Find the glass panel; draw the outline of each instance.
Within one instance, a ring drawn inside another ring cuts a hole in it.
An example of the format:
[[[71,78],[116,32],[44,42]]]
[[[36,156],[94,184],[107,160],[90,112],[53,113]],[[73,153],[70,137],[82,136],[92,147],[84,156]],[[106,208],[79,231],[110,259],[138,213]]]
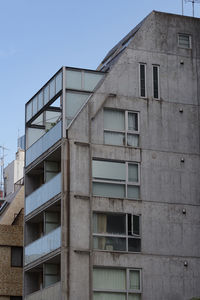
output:
[[[50,127],[52,127],[59,121],[61,114],[60,112],[50,111],[46,111],[46,122],[51,124],[52,126]]]
[[[49,222],[54,222],[59,223],[59,218],[60,220],[59,214],[54,212],[46,212],[45,215],[45,220]]]
[[[140,217],[136,215],[133,215],[133,234],[140,235]]]
[[[94,242],[94,249],[106,250],[111,251],[126,251],[126,238],[108,237],[95,237],[93,238]]]
[[[105,109],[104,112],[104,129],[107,129],[119,131],[124,131],[125,129],[125,113],[122,111],[113,110],[109,109]]]
[[[45,161],[45,170],[48,171],[53,171],[58,172],[59,170],[59,166],[58,162]]]
[[[133,252],[140,252],[141,250],[141,239],[133,238],[129,238],[128,241],[128,251]]]
[[[44,106],[49,100],[49,85],[47,85],[44,89]]]
[[[44,271],[45,275],[49,274],[50,275],[54,275],[58,274],[58,265],[56,264],[51,264],[45,263],[44,266]]]
[[[45,223],[45,234],[47,234],[58,227],[59,227],[60,224],[59,223],[55,224],[57,223]]]
[[[32,124],[37,125],[43,125],[43,113],[39,115],[32,123]]]
[[[140,95],[141,97],[145,97],[145,66],[144,64],[140,64]]]
[[[85,94],[77,93],[67,92],[66,95],[66,117],[70,119],[72,119],[86,101],[88,98],[90,94]]]
[[[27,128],[26,141],[26,145],[28,149],[31,145],[32,145],[45,134],[45,130],[41,129],[31,128]]]
[[[135,134],[136,135],[132,134],[127,134],[127,146],[138,147],[139,145],[139,136]]]
[[[136,164],[128,164],[128,181],[131,182],[138,182],[138,165]]]
[[[75,89],[81,90],[82,88],[82,76],[81,71],[70,70],[66,70],[66,88]]]
[[[92,168],[93,178],[100,178],[110,180],[116,180],[125,181],[126,179],[126,170],[125,163],[120,163],[108,161],[101,161],[93,160],[92,164]]]
[[[116,145],[124,145],[125,143],[125,134],[121,133],[110,132],[104,131],[104,142],[105,144]]]
[[[33,261],[55,250],[61,246],[61,229],[60,227],[56,229],[48,234],[37,240],[25,247],[25,265],[32,262]]]
[[[55,95],[55,78],[51,80],[50,85],[50,99],[52,99]]]
[[[40,110],[43,106],[43,89],[38,95],[38,110]]]
[[[126,218],[125,214],[108,214],[98,213],[94,213],[93,217],[94,223],[94,232],[97,233],[101,233],[120,234],[126,234]]]
[[[62,72],[60,72],[56,77],[56,93],[58,93],[62,88]]]
[[[26,109],[26,120],[29,121],[27,120],[31,119],[32,115],[32,101],[28,103]]]
[[[129,294],[128,296],[128,300],[141,300],[141,295],[139,294]]]
[[[28,145],[29,149],[27,149],[26,154],[26,166],[28,165],[38,157],[52,146],[59,140],[61,139],[61,122],[58,122],[56,125],[39,139],[38,139],[36,143],[34,143],[30,148],[30,146],[29,142]],[[42,132],[45,133],[45,131]]]
[[[121,293],[112,293],[98,292],[94,292],[93,295],[93,299],[96,300],[126,300],[126,295]]]
[[[58,275],[45,275],[44,278],[44,287],[47,287],[59,281],[60,279]]]
[[[26,205],[25,212],[26,210],[26,215],[28,214],[45,203],[52,198],[61,192],[61,174],[59,173],[52,179],[45,184],[43,185],[31,194],[25,199]]]
[[[94,73],[84,72],[84,89],[88,91],[93,91],[96,86],[100,80],[103,76],[103,74]]]
[[[105,197],[116,198],[124,198],[125,196],[125,185],[113,184],[105,183],[93,182],[93,195]]]
[[[53,172],[55,173],[47,172],[46,172],[45,176],[46,174],[45,182],[47,182],[52,179],[52,178],[56,176],[57,173]]]
[[[179,37],[179,46],[185,47],[186,48],[190,48],[190,36],[185,34],[179,34],[178,39]]]
[[[107,290],[125,290],[126,288],[126,270],[118,269],[94,268],[93,273],[93,287],[94,289]]]
[[[140,271],[138,270],[129,270],[129,289],[134,290],[140,290]]]
[[[158,96],[158,68],[157,66],[153,66],[153,88],[154,98],[156,98],[157,100]]]
[[[127,188],[127,196],[128,198],[139,199],[139,187],[137,186],[133,186],[129,185]]]
[[[33,106],[33,116],[37,113],[38,109],[37,108],[37,96],[32,100]]]
[[[134,131],[138,131],[138,114],[136,113],[132,113],[128,112],[128,130]]]

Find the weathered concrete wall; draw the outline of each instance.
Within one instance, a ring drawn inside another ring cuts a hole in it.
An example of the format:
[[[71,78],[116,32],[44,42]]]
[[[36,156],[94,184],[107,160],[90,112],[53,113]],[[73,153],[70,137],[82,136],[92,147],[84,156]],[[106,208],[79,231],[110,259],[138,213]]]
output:
[[[200,49],[199,42],[200,22],[196,19],[165,14],[160,14],[155,12],[149,16],[119,59],[106,76],[105,80],[71,126],[68,133],[68,137],[71,142],[70,180],[71,184],[70,207],[70,244],[72,248],[70,253],[71,299],[88,299],[90,279],[86,276],[79,284],[79,270],[90,270],[91,264],[95,266],[103,266],[137,268],[142,268],[142,300],[188,300],[194,296],[200,295],[200,288],[198,283],[200,279],[200,253],[199,249],[200,233],[199,183],[200,173],[200,167],[199,98],[200,84],[198,80],[200,76]],[[91,251],[92,260],[88,259],[90,232],[90,219],[92,210],[141,214],[141,224],[142,252],[137,254],[129,253],[113,253],[98,251]],[[91,157],[127,161],[139,162],[141,170],[141,199],[137,201],[125,199],[113,199],[102,197],[92,197],[92,204],[86,196],[90,196],[89,182],[90,167],[87,162]],[[120,146],[112,146],[104,145],[103,120],[103,107],[136,111],[140,112],[140,144],[138,149]],[[160,65],[160,100],[153,99],[152,76],[152,64]],[[146,64],[147,98],[139,98],[139,61]],[[177,46],[177,35],[184,32],[192,35],[192,49],[182,49]],[[72,142],[90,143],[81,146]],[[74,282],[78,277],[78,285]],[[187,214],[182,214],[184,208]],[[73,250],[83,250],[78,253]],[[183,265],[187,260],[188,266]]]

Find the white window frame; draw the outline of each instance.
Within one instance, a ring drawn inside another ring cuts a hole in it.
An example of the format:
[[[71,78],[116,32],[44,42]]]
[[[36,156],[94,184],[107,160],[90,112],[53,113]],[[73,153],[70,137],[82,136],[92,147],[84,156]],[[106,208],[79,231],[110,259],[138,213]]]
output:
[[[190,34],[184,33],[178,33],[177,40],[178,38],[178,47],[185,49],[192,49],[192,38]],[[189,47],[185,46],[180,44],[180,36],[185,36],[189,38]]]
[[[130,199],[134,199],[132,198],[128,198],[128,186],[137,186],[140,188],[140,168],[140,164],[136,162],[130,162],[106,160],[97,159],[93,159],[93,161],[102,161],[107,162],[120,163],[124,163],[125,165],[126,171],[126,178],[124,181],[110,180],[109,180],[98,178],[93,177],[93,182],[106,183],[110,184],[123,185],[125,186],[125,197],[123,198]],[[134,181],[132,182],[128,181],[128,165],[132,165],[137,165],[138,175],[138,181]],[[139,190],[139,197],[138,197],[140,200],[140,189]]]
[[[125,234],[119,234],[101,233],[95,233],[93,228],[93,237],[97,237],[120,238],[126,239],[126,250],[116,250],[102,249],[94,248],[94,250],[101,251],[107,251],[118,252],[137,253],[141,253],[141,215],[124,213],[119,213],[101,212],[97,211],[99,212],[94,211],[93,214],[115,215],[121,215],[125,216],[125,220],[126,232]],[[131,230],[133,231],[133,216],[135,216],[139,217],[139,234],[136,234],[132,232],[132,236],[130,235],[128,235],[128,215],[131,215],[131,223],[132,221],[131,228],[132,226]],[[134,251],[136,252],[130,251],[128,249],[128,240],[131,239],[139,239],[140,241],[140,251]]]
[[[146,70],[146,63],[139,63],[139,97],[143,98],[147,98],[147,85]],[[144,77],[145,84],[145,88],[144,86],[145,90],[145,94],[143,97],[141,94],[141,68],[142,64],[144,67],[144,73],[145,79]]]
[[[93,292],[108,293],[117,293],[115,294],[121,293],[126,294],[126,300],[128,300],[129,293],[130,294],[139,294],[141,297],[142,289],[142,270],[138,268],[121,268],[103,267],[103,268],[98,266],[94,266],[93,270],[94,269],[104,269],[121,270],[125,270],[126,272],[126,288],[125,290],[105,289],[93,289]],[[130,271],[139,271],[140,285],[140,289],[134,290],[136,289],[130,289]]]
[[[138,111],[124,110],[119,110],[111,108],[104,108],[104,112],[105,110],[110,111],[117,111],[124,112],[125,124],[124,123],[125,130],[119,131],[121,130],[116,130],[104,128],[104,134],[105,136],[105,132],[115,133],[119,133],[124,134],[125,140],[124,139],[124,143],[122,146],[124,146],[138,148],[140,143],[139,144],[140,128],[140,115]],[[137,116],[137,124],[138,130],[129,130],[128,127],[128,117],[129,113],[132,114],[136,114]],[[137,135],[138,137],[138,146],[134,146],[128,145],[128,134]],[[105,137],[104,139],[104,145],[105,143]],[[122,145],[118,145],[120,146]]]
[[[155,64],[153,64],[152,67],[152,90],[153,98],[159,100],[160,98],[160,66]],[[153,73],[154,68],[155,67],[157,68],[158,82],[158,97],[155,97],[154,92],[154,71]]]

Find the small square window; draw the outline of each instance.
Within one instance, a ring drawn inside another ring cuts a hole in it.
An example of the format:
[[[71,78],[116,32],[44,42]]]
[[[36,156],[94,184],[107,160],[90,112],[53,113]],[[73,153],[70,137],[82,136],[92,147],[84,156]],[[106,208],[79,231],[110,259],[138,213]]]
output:
[[[187,34],[178,34],[178,46],[182,48],[191,49],[191,35]]]
[[[11,247],[11,267],[23,267],[23,247]]]

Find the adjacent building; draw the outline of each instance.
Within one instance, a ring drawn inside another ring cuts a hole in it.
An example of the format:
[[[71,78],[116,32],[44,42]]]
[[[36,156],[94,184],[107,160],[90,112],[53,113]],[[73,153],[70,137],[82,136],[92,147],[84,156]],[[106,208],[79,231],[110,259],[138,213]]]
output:
[[[23,246],[24,200],[23,172],[24,162],[24,151],[18,149],[15,160],[4,169],[4,189],[5,199],[0,209],[0,300],[22,300],[23,282]]]
[[[187,300],[200,295],[200,208],[199,204],[200,186],[200,125],[199,121],[200,85],[200,19],[153,11],[110,51],[96,71],[66,67],[62,67],[26,104],[25,204],[24,295],[25,300],[43,299],[82,300]]]

